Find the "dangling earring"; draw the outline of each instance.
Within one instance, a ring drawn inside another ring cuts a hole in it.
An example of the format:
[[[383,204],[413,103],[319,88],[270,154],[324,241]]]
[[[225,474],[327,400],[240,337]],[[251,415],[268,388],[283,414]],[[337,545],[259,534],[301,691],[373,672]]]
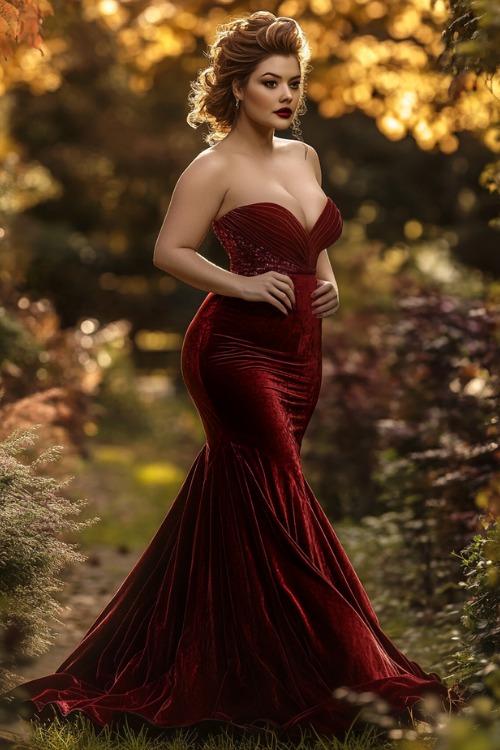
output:
[[[237,97],[235,100],[235,107],[237,111],[239,109],[240,101]]]

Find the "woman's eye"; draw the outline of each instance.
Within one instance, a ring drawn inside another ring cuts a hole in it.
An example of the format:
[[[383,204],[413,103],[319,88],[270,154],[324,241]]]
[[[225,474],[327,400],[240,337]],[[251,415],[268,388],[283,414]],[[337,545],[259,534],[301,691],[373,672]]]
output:
[[[263,81],[264,86],[271,88],[275,88],[278,85],[276,81],[273,80]],[[301,82],[299,81],[295,81],[290,84],[290,88],[296,90],[300,89]]]

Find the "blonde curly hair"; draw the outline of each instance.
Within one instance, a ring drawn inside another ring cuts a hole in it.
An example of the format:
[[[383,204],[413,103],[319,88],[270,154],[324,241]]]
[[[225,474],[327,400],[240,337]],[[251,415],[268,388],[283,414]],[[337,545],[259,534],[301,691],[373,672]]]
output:
[[[305,78],[309,70],[310,48],[303,31],[294,19],[286,17],[277,17],[268,11],[259,11],[244,17],[235,19],[218,27],[215,41],[208,48],[209,67],[199,72],[197,79],[191,83],[191,92],[189,98],[190,111],[187,117],[188,124],[194,128],[206,123],[210,132],[204,138],[211,145],[223,139],[229,132],[234,124],[237,114],[236,104],[231,83],[236,79],[243,85],[260,62],[271,55],[294,55],[299,63],[302,77],[301,96],[292,124],[292,132],[297,138],[301,138],[298,116],[306,112],[305,97]]]

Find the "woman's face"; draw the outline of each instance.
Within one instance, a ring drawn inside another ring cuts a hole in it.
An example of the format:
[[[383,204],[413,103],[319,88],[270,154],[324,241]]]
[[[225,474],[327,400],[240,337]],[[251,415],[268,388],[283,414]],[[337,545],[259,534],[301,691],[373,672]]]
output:
[[[301,92],[301,74],[299,62],[294,55],[274,55],[268,57],[260,63],[252,73],[246,83],[242,87],[235,84],[234,89],[235,96],[240,100],[240,115],[258,124],[280,130],[286,129],[291,123],[300,100]]]

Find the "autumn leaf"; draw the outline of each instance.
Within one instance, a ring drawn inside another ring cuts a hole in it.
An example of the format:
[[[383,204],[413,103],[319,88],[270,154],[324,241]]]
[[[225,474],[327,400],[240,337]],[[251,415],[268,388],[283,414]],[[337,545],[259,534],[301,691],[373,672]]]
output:
[[[20,11],[19,20],[19,25],[18,42],[25,42],[32,47],[39,48],[43,40],[40,33],[40,29],[42,20],[39,9],[35,4],[31,3],[24,3]]]
[[[11,3],[6,0],[0,0],[0,37],[3,43],[3,38],[5,37],[10,40],[13,40],[17,38],[19,13],[18,9]]]
[[[0,0],[0,52],[6,59],[12,55],[14,43],[23,43],[40,50],[43,39],[41,29],[44,17],[54,12],[49,0],[7,0]]]

